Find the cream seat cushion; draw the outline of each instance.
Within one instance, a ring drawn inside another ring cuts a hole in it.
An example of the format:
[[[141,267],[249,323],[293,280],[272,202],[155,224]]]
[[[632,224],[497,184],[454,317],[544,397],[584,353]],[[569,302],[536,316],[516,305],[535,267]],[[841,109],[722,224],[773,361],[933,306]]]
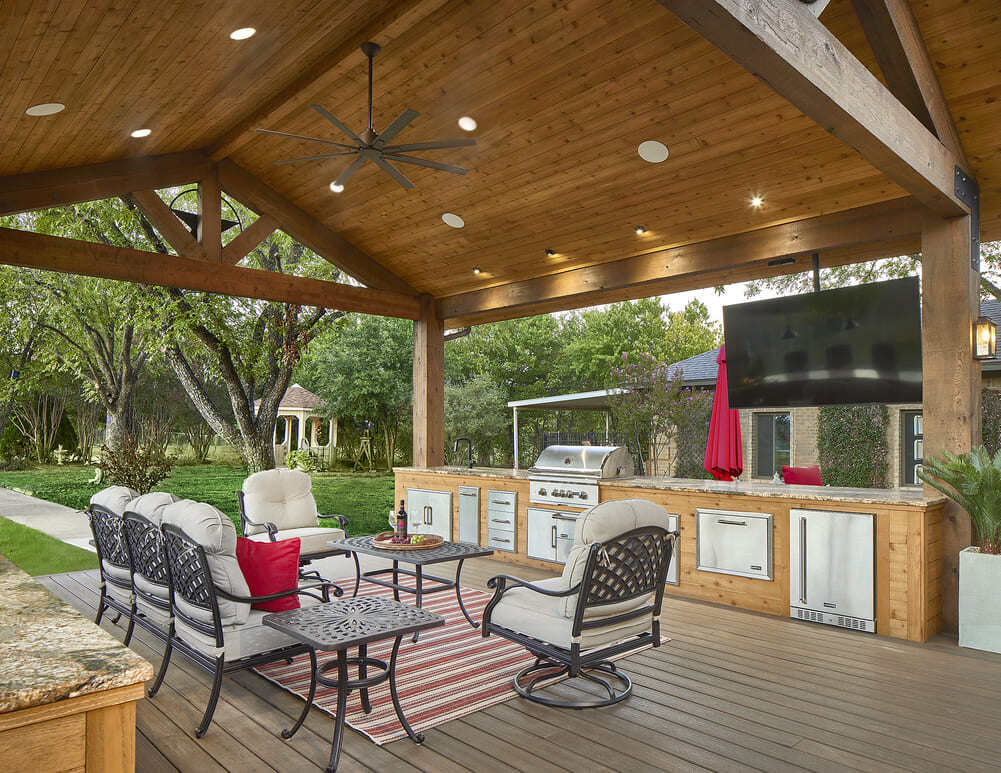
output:
[[[236,558],[236,529],[230,518],[211,505],[191,500],[180,500],[162,509],[162,523],[178,527],[192,540],[203,547],[214,585],[234,595],[244,597],[250,596],[250,591]],[[223,624],[239,624],[246,621],[250,612],[249,604],[218,597],[219,609]],[[179,593],[175,593],[175,603],[180,610],[195,619],[212,624],[212,610],[186,603]]]
[[[276,468],[255,473],[246,478],[242,485],[245,515],[252,521],[262,524],[268,522],[275,523],[280,531],[301,528],[319,526],[316,503],[311,491],[311,480],[309,475],[299,470],[291,470],[287,468]],[[245,533],[248,537],[258,533],[267,533],[263,526],[247,525]]]
[[[126,511],[138,514],[143,516],[156,526],[160,525],[162,521],[162,512],[164,508],[179,501],[177,496],[167,492],[151,492],[132,499],[126,507]]]
[[[345,536],[344,530],[340,528],[329,528],[316,526],[283,530],[276,533],[276,541],[298,537],[301,541],[300,556],[306,556],[331,550],[327,543],[331,541],[343,540]],[[270,541],[269,535],[265,532],[259,532],[249,536],[251,540],[262,542]]]
[[[98,505],[120,516],[125,512],[128,504],[139,496],[138,492],[130,488],[123,486],[110,486],[92,495],[89,503]]]

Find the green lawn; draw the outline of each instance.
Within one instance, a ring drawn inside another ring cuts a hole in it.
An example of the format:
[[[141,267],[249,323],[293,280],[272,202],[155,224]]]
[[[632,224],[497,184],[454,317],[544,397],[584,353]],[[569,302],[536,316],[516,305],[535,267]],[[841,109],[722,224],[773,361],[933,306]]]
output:
[[[392,474],[350,473],[320,473],[311,473],[314,494],[320,514],[341,514],[349,517],[348,535],[371,534],[385,529],[388,513],[393,506],[394,483]],[[247,475],[242,468],[219,465],[177,467],[157,488],[181,497],[209,503],[231,516],[239,531],[239,516],[235,493]],[[78,509],[86,507],[91,496],[99,487],[87,482],[93,475],[93,468],[76,465],[46,466],[24,472],[0,472],[0,486],[30,491],[34,496]]]
[[[97,568],[96,554],[61,541],[42,532],[0,517],[0,552],[22,569],[32,575],[51,574]]]

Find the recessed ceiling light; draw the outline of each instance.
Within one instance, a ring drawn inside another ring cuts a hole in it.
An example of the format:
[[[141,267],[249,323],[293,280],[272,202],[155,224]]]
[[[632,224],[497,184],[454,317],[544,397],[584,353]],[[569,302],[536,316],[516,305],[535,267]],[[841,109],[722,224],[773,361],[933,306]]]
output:
[[[651,163],[660,163],[667,159],[669,154],[668,147],[659,141],[651,140],[647,140],[639,144],[637,151],[640,157],[644,160]]]
[[[441,216],[444,223],[453,228],[463,228],[465,224],[463,218],[453,213],[447,212]]]
[[[474,266],[472,270],[475,275],[477,275],[481,273],[481,269],[477,266]]]
[[[763,203],[762,197],[758,195],[753,195],[750,200],[750,205],[754,208],[760,208]]]
[[[333,192],[338,193],[342,192],[344,189],[344,185],[338,183],[335,181],[330,183],[329,187]]]
[[[25,112],[28,116],[39,117],[52,115],[65,110],[65,105],[61,103],[54,103],[44,103],[35,105],[28,108]]]
[[[234,40],[244,40],[251,37],[256,33],[256,29],[251,27],[247,27],[243,28],[240,28],[230,33],[229,37]]]
[[[471,117],[467,116],[459,117],[458,123],[459,127],[465,131],[471,132],[477,129],[477,122]]]
[[[646,229],[644,226],[640,225],[636,225],[634,228],[635,232],[637,235],[641,235],[646,233]]]
[[[553,250],[548,248],[545,250],[545,254],[550,257],[557,255],[555,254],[557,253]]]
[[[148,136],[151,134],[151,130],[147,128],[138,129],[131,132],[130,136],[134,138],[143,138]]]

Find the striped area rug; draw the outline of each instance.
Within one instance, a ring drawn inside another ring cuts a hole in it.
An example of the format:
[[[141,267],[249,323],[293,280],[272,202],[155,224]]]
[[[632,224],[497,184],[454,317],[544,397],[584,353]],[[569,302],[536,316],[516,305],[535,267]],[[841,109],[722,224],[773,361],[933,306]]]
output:
[[[424,608],[446,618],[445,626],[422,632],[417,644],[412,643],[409,636],[403,639],[397,663],[397,682],[405,715],[415,731],[419,732],[507,700],[516,695],[511,685],[512,676],[534,660],[525,649],[496,636],[484,639],[478,629],[473,629],[461,614],[453,592],[448,591],[425,597]],[[397,721],[387,681],[369,691],[373,711],[367,715],[362,711],[357,690],[349,696],[346,723],[380,745],[404,738],[406,734]],[[283,688],[304,699],[308,694],[310,676],[308,655],[299,655],[291,665],[282,662],[257,668],[258,673]],[[463,588],[463,601],[474,620],[479,620],[490,595],[473,589]],[[318,687],[314,703],[332,716],[336,709],[337,690]],[[369,656],[389,661],[392,639],[369,645]],[[359,595],[391,595],[391,591],[369,583],[363,583]],[[318,653],[321,664],[337,657],[334,653]],[[343,588],[354,588],[352,579],[337,581]],[[351,667],[351,678],[356,678],[357,670]],[[402,594],[405,604],[412,594]]]

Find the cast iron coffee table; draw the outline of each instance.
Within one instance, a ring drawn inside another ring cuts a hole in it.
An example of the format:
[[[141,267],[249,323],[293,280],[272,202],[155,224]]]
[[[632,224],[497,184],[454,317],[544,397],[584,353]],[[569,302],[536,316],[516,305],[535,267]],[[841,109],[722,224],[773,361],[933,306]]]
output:
[[[347,696],[354,688],[359,690],[363,712],[371,713],[368,689],[389,680],[392,703],[401,725],[415,743],[423,743],[424,735],[415,732],[407,721],[399,700],[396,681],[396,662],[403,635],[445,625],[443,617],[381,597],[364,597],[338,600],[264,616],[264,624],[287,634],[308,646],[311,665],[311,676],[309,692],[303,711],[292,727],[280,732],[283,738],[290,739],[303,724],[313,703],[317,684],[338,689],[334,732],[328,773],[335,771],[338,764],[344,728]],[[395,638],[389,662],[367,656],[367,644],[389,638]],[[336,652],[337,658],[317,667],[317,651]],[[348,666],[358,667],[358,678],[352,681],[348,676]],[[348,657],[347,649],[358,647],[358,657]],[[325,673],[336,668],[337,679],[325,677]],[[378,672],[369,676],[368,668],[375,668]]]
[[[374,536],[359,536],[328,542],[329,546],[351,553],[356,566],[356,582],[353,596],[357,597],[361,579],[392,589],[396,601],[400,600],[400,591],[415,594],[417,607],[421,609],[424,596],[454,589],[459,606],[464,616],[473,628],[478,628],[480,623],[473,620],[464,606],[461,594],[460,579],[464,559],[494,555],[493,550],[469,543],[445,541],[440,547],[417,550],[385,550],[373,545]],[[457,561],[455,581],[424,573],[424,565]],[[392,568],[374,570],[362,573],[358,557],[360,553],[392,560]],[[400,582],[400,575],[416,578],[414,586],[405,585]],[[398,567],[401,562],[415,565],[413,570]],[[434,585],[424,587],[424,579],[434,581]],[[392,575],[392,580],[384,580],[381,575]],[[416,642],[419,634],[415,633],[412,641]]]

